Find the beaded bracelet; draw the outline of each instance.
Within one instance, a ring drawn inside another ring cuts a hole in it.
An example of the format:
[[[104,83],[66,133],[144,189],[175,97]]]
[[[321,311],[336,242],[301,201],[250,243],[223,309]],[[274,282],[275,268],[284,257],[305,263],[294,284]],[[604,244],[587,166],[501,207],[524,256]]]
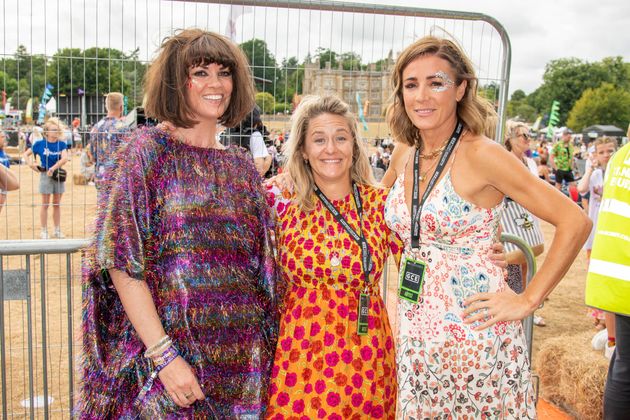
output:
[[[165,335],[155,344],[149,348],[145,351],[144,356],[148,358],[153,356],[162,352],[164,348],[171,344],[172,344],[172,342],[169,336]]]

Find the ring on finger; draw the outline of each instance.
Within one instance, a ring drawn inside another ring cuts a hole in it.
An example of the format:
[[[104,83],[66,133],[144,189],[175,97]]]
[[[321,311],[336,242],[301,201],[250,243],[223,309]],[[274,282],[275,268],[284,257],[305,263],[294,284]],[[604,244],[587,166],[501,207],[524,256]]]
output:
[[[188,400],[190,401],[191,400],[190,397],[192,397],[194,394],[191,392],[189,393],[184,394],[184,397]]]

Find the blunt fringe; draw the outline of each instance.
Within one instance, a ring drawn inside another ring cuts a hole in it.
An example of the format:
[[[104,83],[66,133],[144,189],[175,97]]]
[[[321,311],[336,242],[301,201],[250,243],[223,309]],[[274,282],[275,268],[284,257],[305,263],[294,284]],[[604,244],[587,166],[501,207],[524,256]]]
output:
[[[163,40],[158,55],[149,67],[145,79],[145,112],[147,116],[162,121],[168,121],[179,127],[190,128],[196,124],[195,110],[190,107],[186,98],[187,84],[191,67],[216,63],[228,68],[232,71],[233,89],[228,108],[218,121],[226,127],[234,127],[253,109],[255,93],[247,59],[238,46],[225,37],[215,33],[198,29],[181,30]]]
[[[350,112],[348,105],[336,96],[328,95],[324,96],[308,95],[303,98],[291,118],[291,133],[289,139],[283,146],[283,152],[287,158],[284,168],[289,174],[294,184],[295,196],[294,200],[303,212],[310,212],[315,209],[316,201],[313,188],[315,183],[310,165],[305,162],[302,155],[310,121],[314,118],[324,114],[330,114],[343,117],[346,121],[353,139],[353,162],[351,170],[351,179],[356,183],[362,185],[375,185],[375,182],[369,160],[366,147],[362,139],[358,137],[357,121],[354,115]]]
[[[458,87],[464,81],[468,82],[463,96],[457,105],[457,115],[463,122],[467,130],[476,135],[482,135],[486,127],[486,119],[488,115],[488,107],[477,94],[477,87],[478,81],[471,61],[464,53],[461,47],[451,40],[432,36],[425,36],[407,47],[398,57],[391,75],[390,83],[393,93],[390,99],[390,103],[387,109],[387,120],[394,139],[410,146],[420,147],[422,140],[419,131],[412,123],[406,113],[403,98],[403,86],[402,73],[408,65],[419,57],[428,56],[436,56],[447,61],[450,65],[456,77],[455,83]]]

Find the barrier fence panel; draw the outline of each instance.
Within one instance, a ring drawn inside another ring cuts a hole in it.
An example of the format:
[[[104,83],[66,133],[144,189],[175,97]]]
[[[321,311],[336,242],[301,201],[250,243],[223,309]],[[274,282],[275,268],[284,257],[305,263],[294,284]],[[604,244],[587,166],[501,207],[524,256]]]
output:
[[[492,18],[483,14],[329,1],[235,1],[97,0],[89,2],[57,0],[5,0],[0,11],[3,28],[0,32],[0,88],[3,92],[2,125],[8,136],[6,151],[14,162],[11,169],[19,177],[20,189],[8,193],[0,217],[0,239],[35,239],[40,237],[40,213],[42,197],[39,193],[39,174],[19,162],[28,144],[42,135],[35,124],[52,115],[57,116],[68,125],[63,138],[71,147],[66,190],[59,203],[62,233],[67,237],[87,237],[95,207],[95,187],[87,184],[86,174],[90,171],[81,156],[90,139],[90,131],[96,122],[105,115],[104,95],[112,90],[124,93],[127,113],[141,105],[143,96],[142,81],[147,67],[162,39],[180,28],[199,27],[225,34],[241,45],[250,60],[258,93],[257,98],[271,140],[287,137],[290,114],[301,95],[312,93],[334,93],[343,98],[361,118],[361,136],[372,144],[386,145],[390,140],[384,114],[391,92],[388,82],[391,68],[398,54],[415,39],[429,33],[452,38],[461,44],[474,63],[479,79],[480,92],[491,100],[503,116],[507,99],[510,62],[510,43],[504,28]],[[497,138],[501,137],[502,124],[498,124]],[[48,220],[48,234],[52,234],[52,223]]]
[[[87,244],[86,240],[42,241],[0,241],[0,296],[4,297],[0,303],[0,359],[0,392],[2,399],[2,418],[42,417],[65,418],[72,411],[77,378],[74,372],[77,358],[80,354],[81,335],[79,330],[81,311],[80,255],[75,253]]]
[[[68,125],[64,139],[71,147],[66,190],[60,202],[61,228],[65,237],[88,238],[96,208],[96,188],[89,184],[85,153],[93,126],[105,115],[104,94],[115,90],[124,94],[129,125],[142,119],[143,76],[161,41],[179,28],[198,27],[224,34],[240,45],[249,59],[264,124],[268,127],[270,147],[289,137],[290,115],[303,94],[336,94],[348,102],[360,119],[360,133],[373,153],[392,142],[384,115],[391,93],[389,78],[395,58],[406,46],[425,34],[450,37],[459,43],[473,61],[479,80],[479,92],[494,104],[500,116],[496,138],[500,140],[508,92],[511,53],[509,39],[502,25],[489,16],[475,13],[331,1],[304,0],[198,1],[139,0],[29,0],[5,0],[0,11],[0,88],[3,92],[2,129],[9,135],[4,149],[14,162],[10,169],[19,177],[20,190],[8,192],[0,216],[0,239],[12,244],[40,238],[41,196],[39,192],[39,175],[22,163],[22,154],[40,134],[36,121],[56,115]],[[76,378],[71,371],[80,337],[77,328],[80,312],[78,248],[58,254],[39,253],[3,254],[1,274],[26,289],[2,303],[2,387],[3,417],[69,416]],[[383,291],[395,324],[396,268],[390,263],[384,275]],[[48,211],[48,234],[52,234],[51,207]],[[67,241],[56,241],[59,248]]]

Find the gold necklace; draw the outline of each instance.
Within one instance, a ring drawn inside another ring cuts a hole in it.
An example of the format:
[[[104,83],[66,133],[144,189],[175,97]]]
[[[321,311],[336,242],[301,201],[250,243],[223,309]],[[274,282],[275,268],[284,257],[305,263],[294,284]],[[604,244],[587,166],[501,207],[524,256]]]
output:
[[[438,161],[438,159],[435,159],[433,163],[423,172],[425,173],[420,173],[419,178],[419,180],[421,183],[425,181],[428,173],[434,167]]]
[[[446,149],[446,145],[445,145],[440,148],[433,151],[427,154],[424,154],[420,153],[419,156],[422,159],[432,159],[439,155],[440,154]]]

